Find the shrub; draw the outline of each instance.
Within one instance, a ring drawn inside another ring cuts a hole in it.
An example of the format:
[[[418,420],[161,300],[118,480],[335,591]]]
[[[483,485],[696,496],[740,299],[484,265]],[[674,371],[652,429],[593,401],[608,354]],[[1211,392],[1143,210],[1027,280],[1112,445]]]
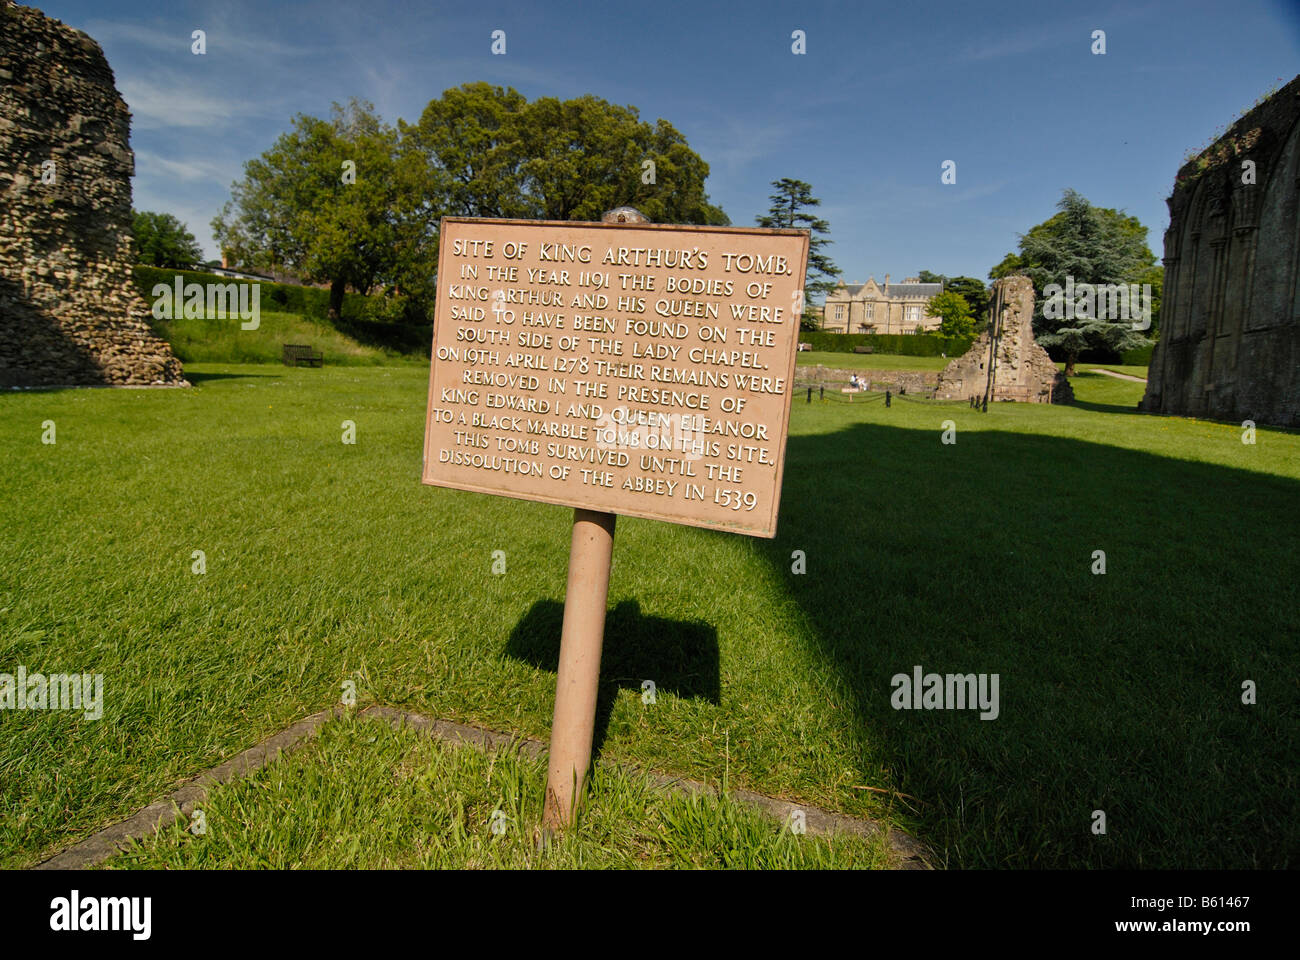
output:
[[[813,350],[848,353],[855,352],[855,347],[868,346],[876,353],[910,356],[939,356],[945,354],[950,357],[960,356],[968,350],[973,340],[964,338],[946,338],[931,334],[854,334],[815,332],[800,332],[799,340],[812,344]]]
[[[1155,344],[1151,343],[1143,347],[1121,353],[1121,363],[1125,365],[1150,366],[1152,355]]]

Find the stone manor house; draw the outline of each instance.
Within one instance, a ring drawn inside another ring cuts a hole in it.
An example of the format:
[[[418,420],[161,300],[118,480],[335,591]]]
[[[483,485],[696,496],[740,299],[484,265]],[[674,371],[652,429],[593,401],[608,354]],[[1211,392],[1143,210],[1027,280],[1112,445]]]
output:
[[[841,278],[836,288],[826,295],[821,328],[827,332],[893,334],[916,332],[918,326],[927,333],[939,328],[941,318],[928,315],[927,300],[942,292],[942,283],[921,283],[917,277],[907,278],[902,284],[891,284],[887,273],[883,284],[877,284],[873,276],[864,284],[846,285]]]

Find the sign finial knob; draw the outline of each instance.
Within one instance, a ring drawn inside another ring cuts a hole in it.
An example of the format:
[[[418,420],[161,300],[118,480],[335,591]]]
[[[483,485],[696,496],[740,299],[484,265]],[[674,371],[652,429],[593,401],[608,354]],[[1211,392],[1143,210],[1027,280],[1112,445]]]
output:
[[[609,223],[651,223],[650,219],[634,207],[624,205],[612,209],[602,214],[602,222]]]

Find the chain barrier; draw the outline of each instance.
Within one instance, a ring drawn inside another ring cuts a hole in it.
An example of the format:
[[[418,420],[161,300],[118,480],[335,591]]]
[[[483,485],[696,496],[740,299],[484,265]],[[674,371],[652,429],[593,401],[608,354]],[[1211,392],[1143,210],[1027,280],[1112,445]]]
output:
[[[909,402],[935,406],[946,405],[957,405],[970,406],[970,399],[952,400],[937,400],[932,397],[928,398],[919,398],[906,394],[895,394],[896,398]]]
[[[842,403],[868,403],[892,398],[918,404],[936,406],[970,406],[970,399],[944,400],[937,400],[932,397],[922,397],[890,390],[882,391],[859,391],[855,393],[846,393],[836,384],[829,385],[817,382],[797,381],[794,385],[797,400],[808,402],[807,391],[813,391],[813,399]]]

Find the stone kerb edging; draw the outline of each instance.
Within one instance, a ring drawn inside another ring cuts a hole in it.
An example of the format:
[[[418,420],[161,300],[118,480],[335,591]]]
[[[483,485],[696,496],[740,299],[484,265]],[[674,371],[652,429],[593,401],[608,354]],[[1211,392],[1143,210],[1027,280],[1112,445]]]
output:
[[[307,744],[330,719],[343,715],[346,709],[340,706],[313,714],[220,765],[206,771],[165,798],[147,806],[128,819],[106,828],[33,868],[39,870],[88,869],[119,853],[127,841],[151,836],[181,817],[188,817],[208,795],[208,788],[252,773]],[[873,839],[884,833],[897,869],[929,869],[933,858],[920,842],[903,832],[872,821],[850,817],[740,789],[731,789],[727,796],[753,807],[784,824],[796,810],[803,811],[808,834],[850,834]],[[358,711],[358,716],[383,720],[397,727],[405,726],[446,742],[467,744],[480,749],[514,749],[533,759],[546,755],[546,745],[541,741],[434,718],[383,705],[373,705]],[[702,782],[638,770],[654,787],[687,795],[717,795],[717,789]]]

